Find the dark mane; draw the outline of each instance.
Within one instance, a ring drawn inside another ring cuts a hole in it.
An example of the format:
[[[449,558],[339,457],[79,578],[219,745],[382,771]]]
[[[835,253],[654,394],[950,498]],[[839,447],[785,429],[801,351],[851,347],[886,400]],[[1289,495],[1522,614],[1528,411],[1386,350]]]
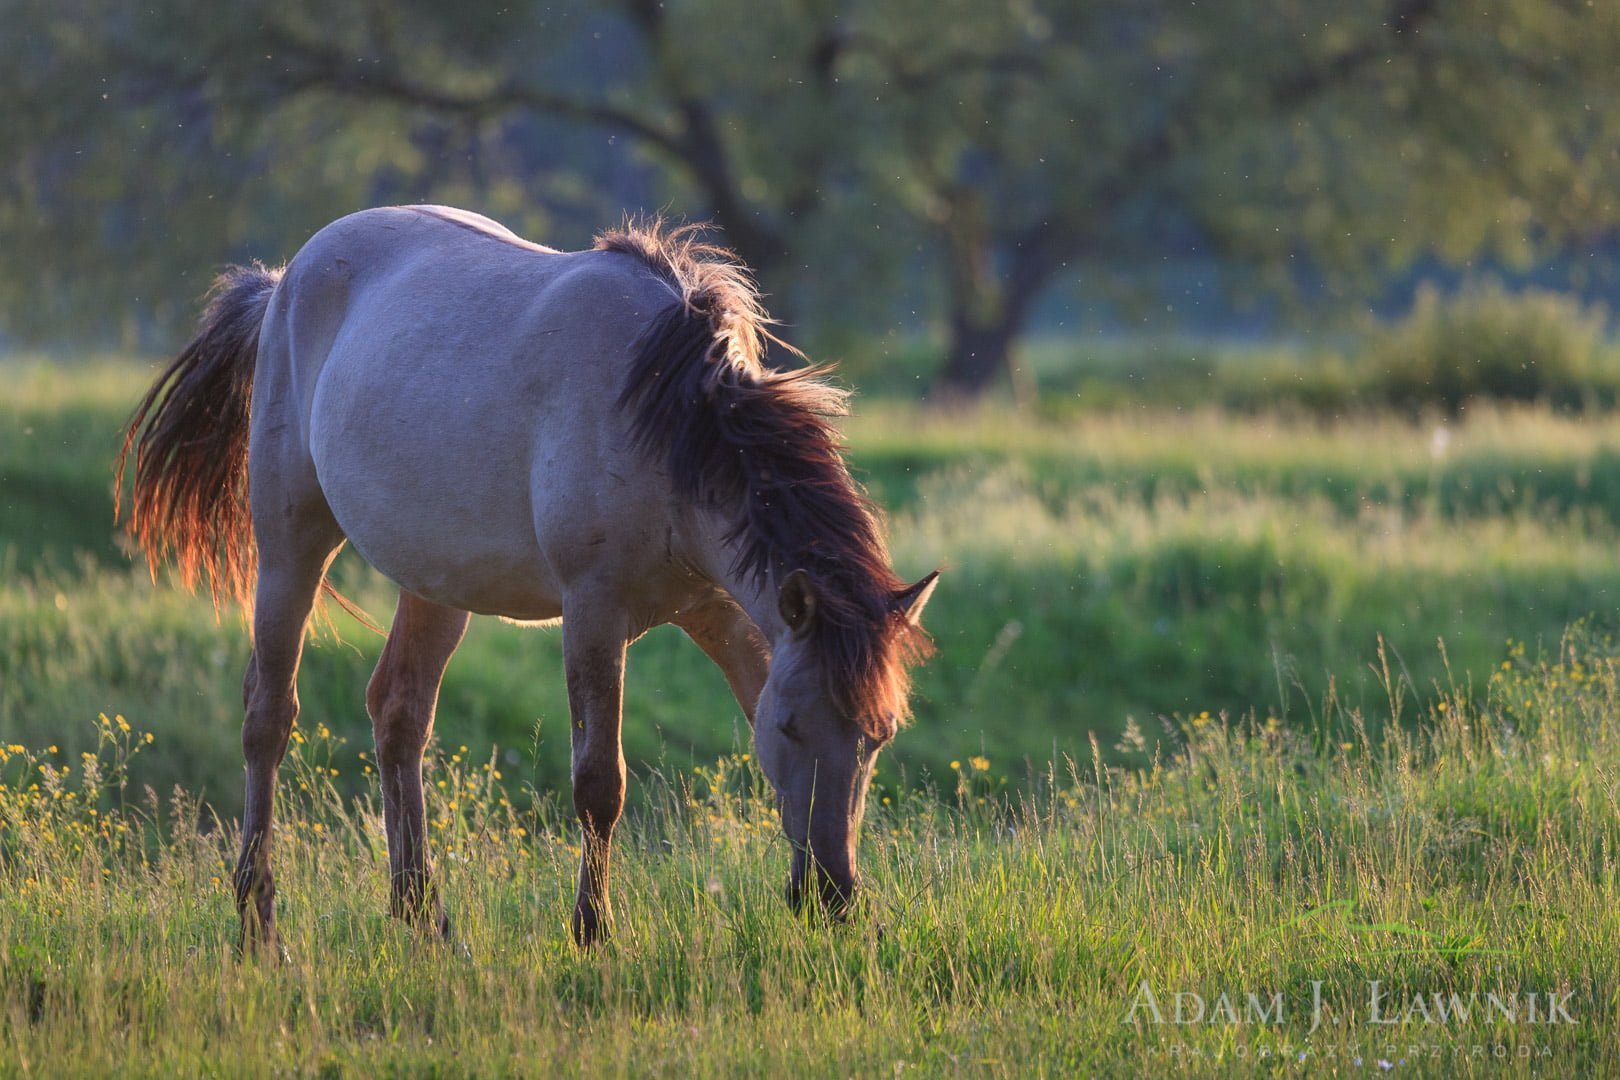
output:
[[[654,220],[598,236],[595,247],[637,256],[678,290],[681,298],[656,316],[643,333],[618,403],[633,412],[632,433],[638,448],[661,458],[683,496],[716,506],[733,517],[726,539],[736,547],[734,571],[760,581],[801,568],[811,577],[817,595],[816,643],[835,701],[871,736],[884,738],[908,715],[909,665],[931,650],[926,634],[896,611],[896,599],[907,585],[893,573],[877,512],[848,472],[833,419],[845,413],[847,394],[806,370],[776,371],[761,363],[770,323],[747,269],[727,250],[703,241],[701,225],[669,228]]]

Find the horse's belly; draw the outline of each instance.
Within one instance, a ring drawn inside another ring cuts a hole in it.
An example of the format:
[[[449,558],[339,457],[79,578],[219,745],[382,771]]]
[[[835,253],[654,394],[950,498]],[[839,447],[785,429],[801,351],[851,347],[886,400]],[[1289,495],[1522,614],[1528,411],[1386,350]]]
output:
[[[508,553],[479,553],[460,548],[439,550],[423,547],[408,550],[385,538],[375,545],[350,533],[350,540],[370,564],[404,589],[434,603],[486,615],[495,615],[521,622],[543,622],[561,617],[561,602],[529,560],[513,560]]]
[[[530,530],[502,529],[483,515],[435,510],[404,496],[397,505],[379,506],[372,492],[362,499],[346,498],[342,481],[328,488],[328,500],[339,523],[358,552],[383,575],[417,596],[451,607],[526,621],[553,619],[561,615],[561,600],[546,571],[544,559]]]
[[[470,611],[528,621],[553,619],[561,614],[560,590],[535,534],[527,454],[521,445],[432,409],[411,423],[377,423],[391,412],[374,398],[364,413],[330,397],[318,403],[312,427],[312,455],[323,494],[349,541],[373,567],[403,588],[433,602]]]

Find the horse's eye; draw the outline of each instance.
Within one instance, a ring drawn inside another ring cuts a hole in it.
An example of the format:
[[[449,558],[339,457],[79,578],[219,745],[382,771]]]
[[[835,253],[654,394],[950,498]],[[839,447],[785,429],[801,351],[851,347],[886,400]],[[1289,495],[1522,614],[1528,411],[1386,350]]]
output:
[[[790,713],[780,726],[781,733],[791,741],[798,743],[802,741],[800,733],[796,725],[796,717]]]

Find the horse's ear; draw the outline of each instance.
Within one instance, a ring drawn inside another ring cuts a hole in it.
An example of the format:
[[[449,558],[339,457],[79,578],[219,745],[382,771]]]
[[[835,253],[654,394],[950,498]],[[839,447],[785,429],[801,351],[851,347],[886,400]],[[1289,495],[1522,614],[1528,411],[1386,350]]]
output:
[[[778,604],[781,617],[791,630],[798,632],[810,625],[814,617],[817,604],[814,587],[807,572],[802,569],[796,569],[785,578],[779,590]]]
[[[921,614],[937,584],[940,572],[936,570],[926,575],[916,583],[895,594],[894,603],[894,610],[913,626],[920,626]]]

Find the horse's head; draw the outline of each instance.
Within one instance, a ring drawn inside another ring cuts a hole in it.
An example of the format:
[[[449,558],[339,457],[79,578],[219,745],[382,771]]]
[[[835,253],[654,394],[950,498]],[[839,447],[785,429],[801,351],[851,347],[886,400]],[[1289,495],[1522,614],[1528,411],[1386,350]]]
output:
[[[776,791],[783,827],[794,846],[788,896],[795,909],[804,902],[813,876],[820,901],[830,913],[841,917],[850,907],[858,883],[857,847],[865,800],[877,753],[895,735],[904,705],[904,645],[890,639],[879,646],[891,651],[890,663],[879,665],[873,677],[899,679],[896,694],[857,695],[853,700],[879,703],[865,715],[851,715],[850,695],[836,692],[841,673],[829,670],[832,660],[816,586],[803,571],[795,571],[782,582],[777,599],[786,629],[774,646],[769,675],[756,709],[755,740],[760,765]],[[937,571],[894,595],[883,634],[921,637],[917,622],[937,579]]]

